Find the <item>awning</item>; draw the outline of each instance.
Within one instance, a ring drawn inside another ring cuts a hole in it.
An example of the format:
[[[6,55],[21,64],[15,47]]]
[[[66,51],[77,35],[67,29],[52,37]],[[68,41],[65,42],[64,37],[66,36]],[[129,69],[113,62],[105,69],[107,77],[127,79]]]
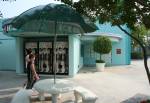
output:
[[[109,37],[109,39],[113,42],[118,42],[123,38],[118,34],[111,33],[107,32],[109,33],[97,32],[98,31],[91,33],[85,33],[84,37],[83,35],[81,39],[81,40],[86,41],[91,41],[95,39],[96,37],[101,36],[105,36]]]

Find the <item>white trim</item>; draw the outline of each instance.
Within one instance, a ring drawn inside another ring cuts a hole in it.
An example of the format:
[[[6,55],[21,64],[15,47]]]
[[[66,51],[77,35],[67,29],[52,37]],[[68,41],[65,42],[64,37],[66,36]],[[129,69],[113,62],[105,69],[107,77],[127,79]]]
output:
[[[84,33],[84,34],[81,38],[81,40],[86,40],[84,41],[88,40],[92,40],[96,38],[94,37],[101,36],[108,36],[109,37],[111,41],[118,42],[122,39],[122,36],[118,35],[120,34],[109,33],[97,32],[94,32],[90,33]]]

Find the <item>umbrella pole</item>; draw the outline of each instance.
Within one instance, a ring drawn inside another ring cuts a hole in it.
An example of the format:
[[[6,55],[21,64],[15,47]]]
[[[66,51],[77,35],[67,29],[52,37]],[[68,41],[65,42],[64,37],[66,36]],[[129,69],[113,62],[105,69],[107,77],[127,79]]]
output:
[[[55,32],[54,39],[54,50],[53,48],[54,52],[54,57],[53,55],[54,59],[53,65],[54,77],[54,84],[56,84],[56,49],[57,37],[56,28],[57,30],[56,26],[57,28],[57,21],[55,21],[55,26],[54,30],[55,28],[54,34]]]

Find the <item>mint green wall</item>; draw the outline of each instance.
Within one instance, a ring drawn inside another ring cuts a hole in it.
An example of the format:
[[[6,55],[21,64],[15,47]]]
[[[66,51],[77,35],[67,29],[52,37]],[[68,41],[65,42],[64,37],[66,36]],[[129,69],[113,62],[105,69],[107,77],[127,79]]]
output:
[[[75,75],[78,71],[80,67],[80,37],[76,35],[70,35],[69,38],[69,76],[71,76],[71,77]]]
[[[83,60],[84,66],[95,66],[95,61],[98,57],[99,60],[99,55],[93,51],[93,44],[92,46],[93,42],[94,41],[82,41],[82,42],[84,45],[84,56]]]
[[[83,57],[80,57],[80,61],[79,68],[80,70],[83,66]],[[81,49],[81,48],[80,47],[80,49]],[[81,52],[81,51],[80,50],[80,52]]]
[[[131,47],[130,42],[130,38],[125,34],[122,33],[121,36],[122,34],[122,40],[118,43],[113,43],[112,48],[113,48],[112,51],[112,65],[126,65],[130,64],[131,61],[130,58],[131,53],[130,55],[131,49],[130,51]],[[116,51],[116,49],[121,49],[121,54],[117,54]]]
[[[15,44],[15,40],[11,39],[5,39],[7,38],[3,39],[0,38],[0,43],[1,41],[0,46],[0,70],[15,70],[16,68],[16,59]],[[1,37],[1,33],[0,35]]]
[[[112,64],[115,65],[119,65],[130,64],[130,49],[129,42],[126,42],[129,40],[125,39],[123,39],[119,42],[121,43],[113,43],[113,44],[112,48],[113,47],[112,52],[113,56],[112,54]],[[116,54],[116,49],[121,49],[121,54]]]
[[[111,26],[111,25],[110,23],[106,23],[101,25],[97,24],[100,29],[100,32],[111,33],[115,34],[122,37],[122,38],[119,43],[112,43],[112,49],[113,47],[112,52],[112,65],[121,65],[130,64],[130,60],[131,62],[130,58],[131,52],[130,54],[131,50],[131,44],[130,44],[131,42],[130,37],[127,35],[116,26]],[[116,54],[116,49],[121,49],[121,54]],[[128,28],[125,26],[122,27],[125,29],[129,32],[130,32]]]
[[[2,20],[0,20],[0,70],[11,70],[15,71],[16,69],[16,49],[15,51],[16,46],[15,42],[15,38],[11,37],[9,37],[3,34],[2,29]]]
[[[125,40],[121,40],[120,43],[113,43],[112,46],[112,65],[119,65],[126,64],[126,59],[124,58],[126,58],[125,54],[126,56],[125,49],[125,45],[124,44],[126,43]],[[121,54],[116,54],[116,49],[121,49]]]
[[[16,37],[16,73],[23,73],[24,71],[23,57],[23,39],[20,37]]]

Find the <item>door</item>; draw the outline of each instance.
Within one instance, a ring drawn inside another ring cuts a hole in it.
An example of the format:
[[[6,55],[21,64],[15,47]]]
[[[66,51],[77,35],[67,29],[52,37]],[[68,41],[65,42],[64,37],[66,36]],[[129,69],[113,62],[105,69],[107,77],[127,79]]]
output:
[[[58,43],[57,41],[56,48],[56,73],[59,74],[68,74],[69,73],[69,69],[68,66],[69,68],[68,62],[69,64],[68,57],[69,59],[68,54],[69,56],[68,49],[68,42],[64,42],[60,41]]]
[[[39,72],[44,73],[52,73],[53,71],[53,53],[52,42],[39,42],[39,64],[38,62],[39,66]]]

